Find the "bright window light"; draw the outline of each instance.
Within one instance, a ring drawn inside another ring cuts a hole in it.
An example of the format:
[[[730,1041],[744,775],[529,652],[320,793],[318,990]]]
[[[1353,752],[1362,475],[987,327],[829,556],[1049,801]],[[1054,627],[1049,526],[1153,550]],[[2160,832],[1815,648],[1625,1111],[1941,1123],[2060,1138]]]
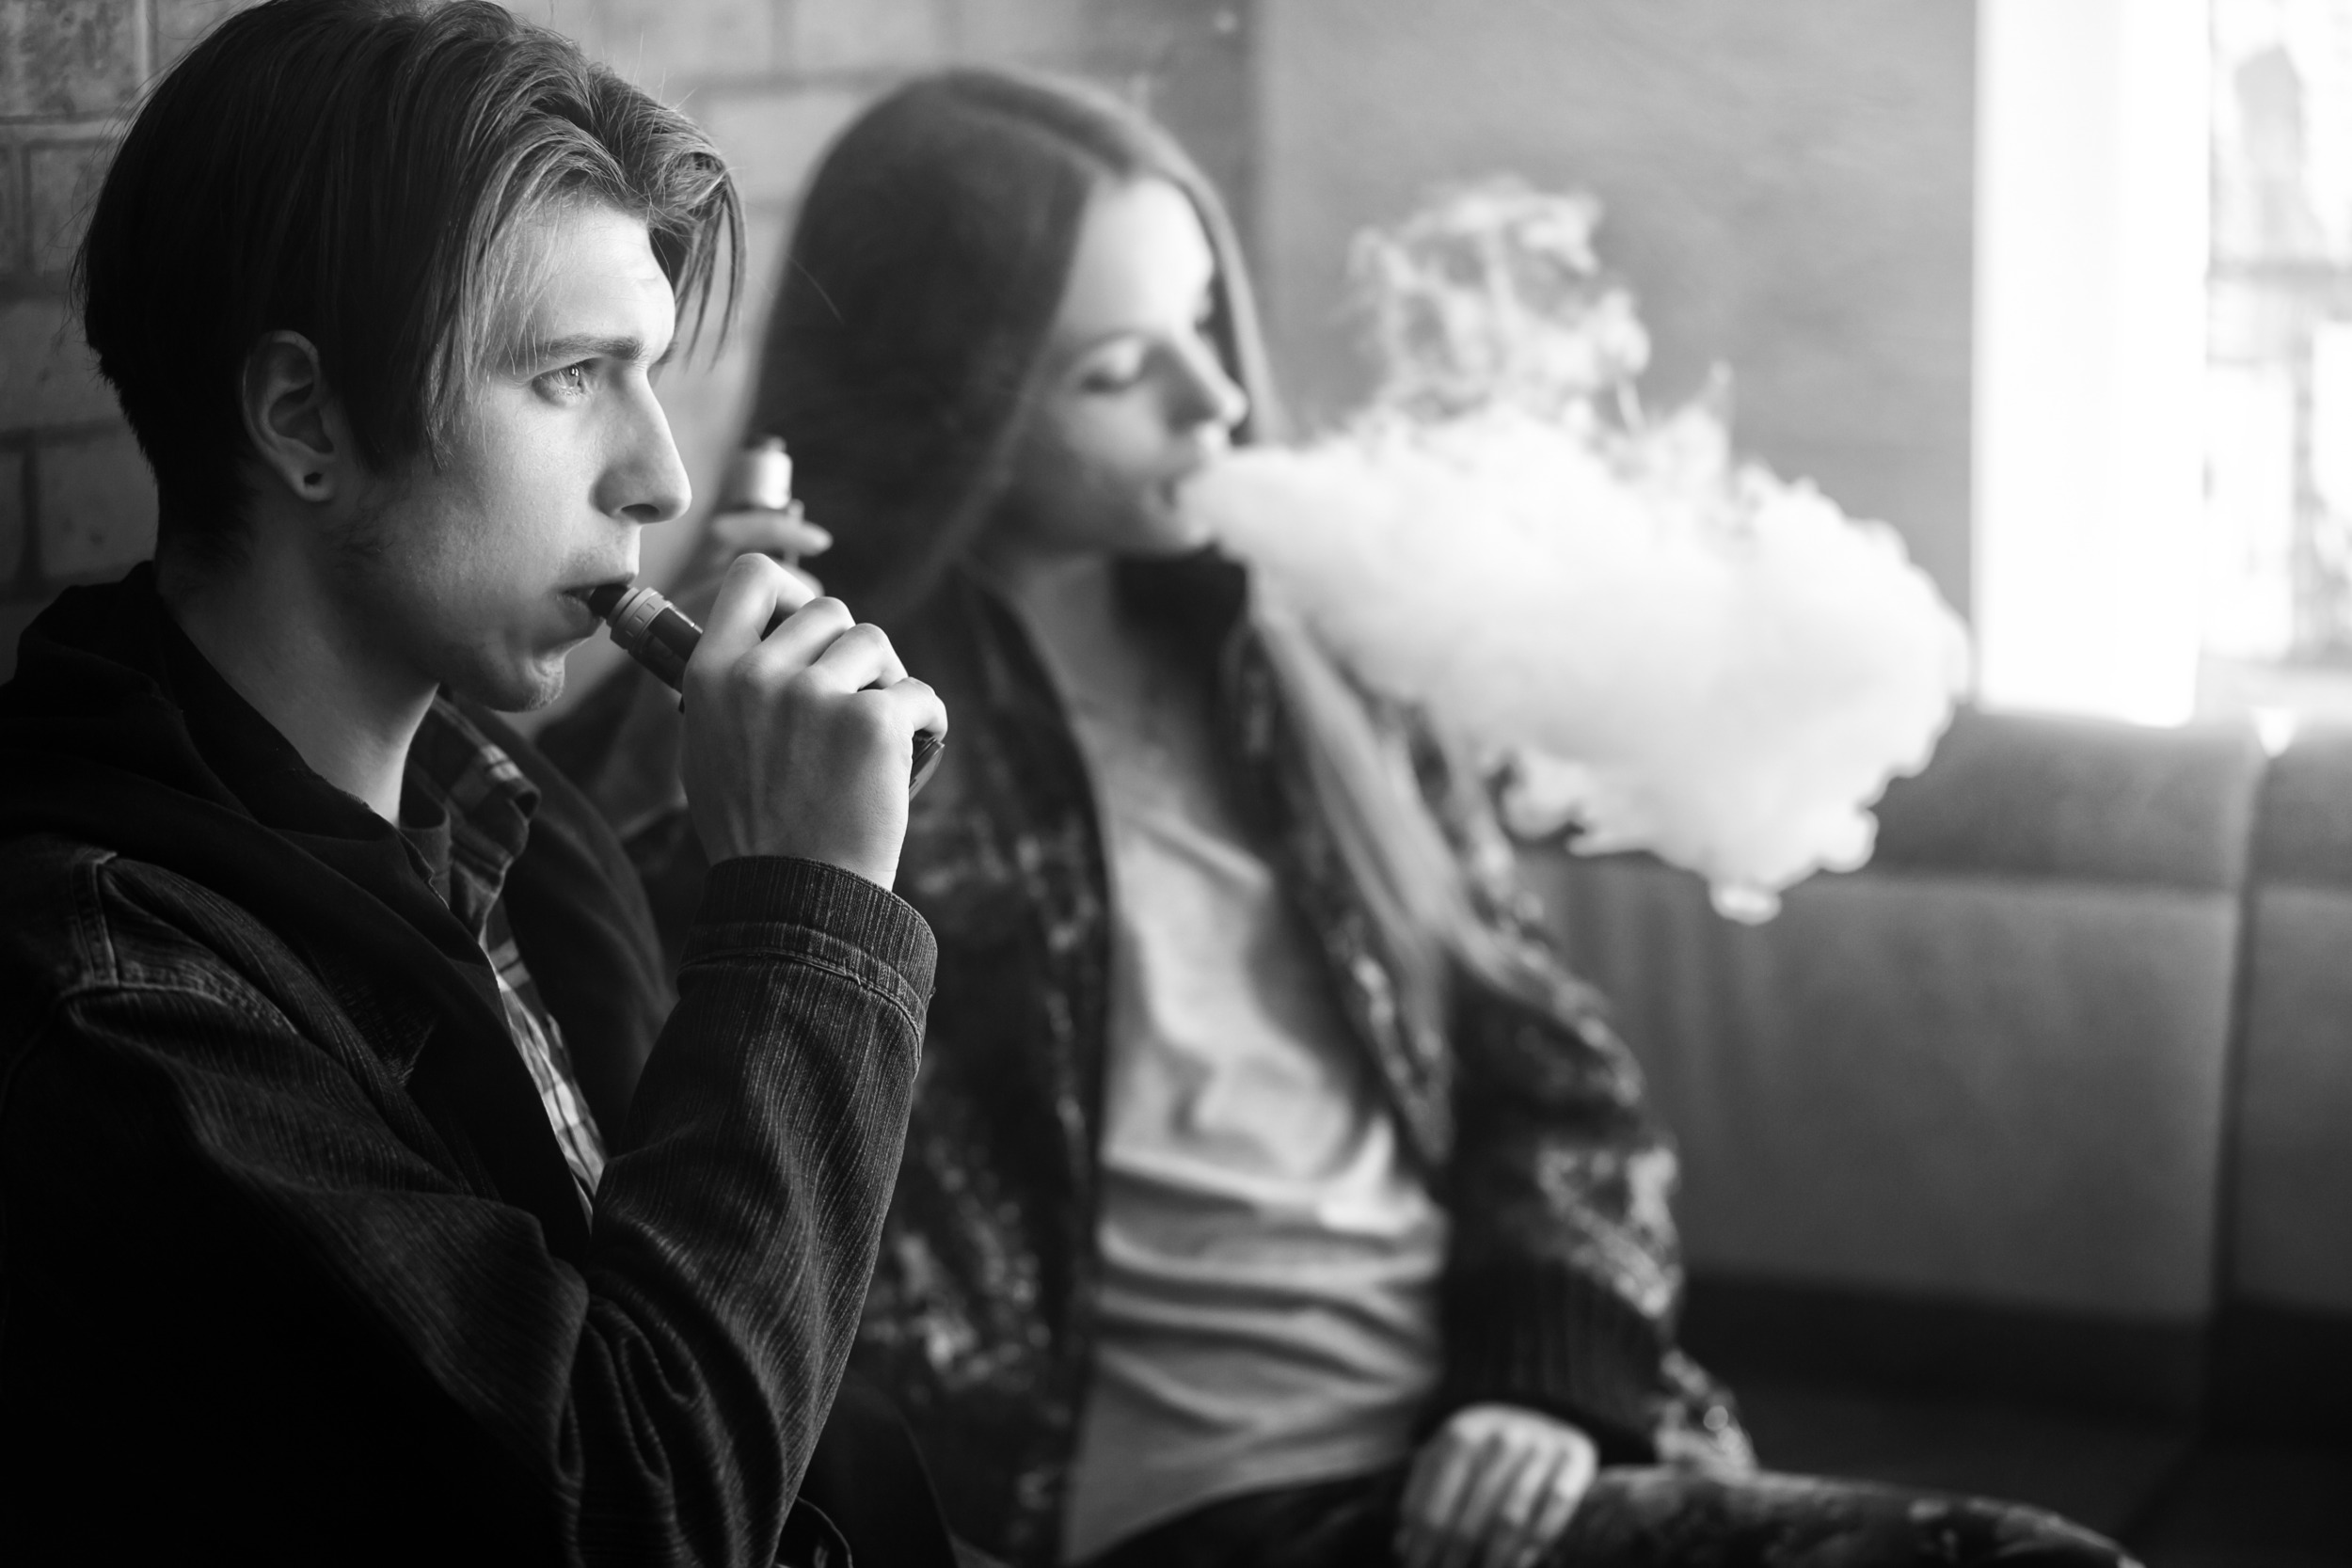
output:
[[[2103,714],[2152,723],[2179,723],[2196,711],[2205,605],[2204,436],[2211,26],[2205,0],[1984,0],[1980,7],[1977,291],[1975,596],[1979,700],[1989,706]],[[2231,415],[2251,430],[2277,414],[2251,392]],[[2260,620],[2260,606],[2239,605],[2239,618]]]

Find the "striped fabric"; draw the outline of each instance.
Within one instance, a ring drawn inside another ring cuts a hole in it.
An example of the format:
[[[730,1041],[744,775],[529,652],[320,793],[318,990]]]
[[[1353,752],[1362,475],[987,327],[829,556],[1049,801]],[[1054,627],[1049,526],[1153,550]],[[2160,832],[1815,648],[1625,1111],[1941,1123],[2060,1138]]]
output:
[[[548,1117],[578,1186],[583,1209],[593,1216],[593,1198],[607,1159],[601,1134],[577,1082],[558,1023],[548,1010],[513,939],[501,895],[508,871],[524,847],[539,793],[508,756],[444,698],[437,700],[411,746],[403,815],[407,818],[420,797],[441,809],[449,839],[445,879],[436,877],[436,888],[481,943],[496,974],[511,1036],[536,1086]]]

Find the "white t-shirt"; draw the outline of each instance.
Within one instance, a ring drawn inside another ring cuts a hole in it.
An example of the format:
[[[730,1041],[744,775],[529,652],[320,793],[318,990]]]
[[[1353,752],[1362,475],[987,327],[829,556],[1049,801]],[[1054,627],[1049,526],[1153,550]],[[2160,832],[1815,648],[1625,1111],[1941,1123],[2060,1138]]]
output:
[[[1435,1291],[1446,1243],[1446,1218],[1406,1159],[1378,1086],[1338,1014],[1308,932],[1239,826],[1218,784],[1200,705],[1113,659],[1061,671],[1105,822],[1117,913],[1103,1141],[1102,1275],[1092,1374],[1064,1524],[1063,1560],[1076,1562],[1139,1530],[1225,1496],[1371,1472],[1401,1459],[1440,1368]]]

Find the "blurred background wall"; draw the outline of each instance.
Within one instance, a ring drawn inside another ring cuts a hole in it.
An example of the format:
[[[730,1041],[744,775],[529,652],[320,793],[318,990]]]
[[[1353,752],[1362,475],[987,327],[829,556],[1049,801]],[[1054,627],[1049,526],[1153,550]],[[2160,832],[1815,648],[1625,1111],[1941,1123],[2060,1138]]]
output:
[[[1955,606],[1968,607],[1975,6],[1951,0],[1259,0],[1251,51],[1258,116],[1255,234],[1277,359],[1293,399],[1311,420],[1347,409],[1367,381],[1342,281],[1349,235],[1405,214],[1430,187],[1502,171],[1602,198],[1601,259],[1633,288],[1654,344],[1645,400],[1659,406],[1691,397],[1715,364],[1732,370],[1736,439],[1782,473],[1811,475],[1851,513],[1890,520]]]
[[[1013,63],[1089,76],[1147,103],[1175,129],[1230,196],[1259,271],[1281,379],[1309,428],[1346,412],[1368,380],[1342,277],[1349,235],[1403,215],[1433,186],[1498,172],[1597,193],[1607,204],[1603,259],[1635,288],[1656,351],[1644,393],[1657,406],[1690,397],[1716,363],[1732,369],[1739,441],[1784,472],[1814,475],[1850,512],[1891,520],[1954,604],[1968,605],[1971,230],[1975,6],[1955,0],[512,0],[707,126],[738,167],[752,217],[744,326],[723,356],[673,370],[663,389],[699,494],[709,497],[730,443],[794,198],[816,155],[863,102],[907,73],[958,62]],[[12,663],[17,631],[62,583],[112,576],[151,548],[154,503],[146,472],[69,319],[65,274],[107,148],[146,81],[241,0],[0,0],[0,667]],[[690,535],[681,528],[648,536],[647,569],[658,577]],[[604,650],[592,643],[577,675],[591,676]]]

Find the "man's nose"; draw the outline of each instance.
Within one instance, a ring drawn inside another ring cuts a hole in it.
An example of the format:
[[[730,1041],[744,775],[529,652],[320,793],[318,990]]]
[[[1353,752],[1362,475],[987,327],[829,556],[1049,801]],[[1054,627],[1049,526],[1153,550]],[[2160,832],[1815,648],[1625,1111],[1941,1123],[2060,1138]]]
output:
[[[600,511],[642,524],[664,523],[685,515],[691,501],[691,483],[676,448],[665,413],[648,386],[632,400],[617,438],[616,446],[601,482]]]

